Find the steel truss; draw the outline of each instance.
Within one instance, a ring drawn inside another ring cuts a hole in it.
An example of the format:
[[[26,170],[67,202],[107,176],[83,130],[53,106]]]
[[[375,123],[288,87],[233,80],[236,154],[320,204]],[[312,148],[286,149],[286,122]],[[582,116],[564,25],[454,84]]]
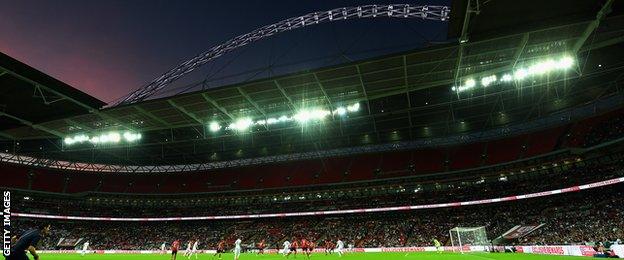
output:
[[[446,6],[412,6],[408,4],[396,4],[392,5],[368,5],[353,7],[346,7],[323,11],[310,13],[302,16],[289,18],[273,24],[267,25],[229,40],[219,45],[215,46],[191,59],[180,64],[154,80],[145,86],[129,94],[120,100],[116,105],[135,103],[146,99],[165,87],[169,84],[175,81],[212,60],[221,56],[233,50],[276,34],[296,29],[318,24],[352,19],[367,18],[381,18],[385,17],[396,18],[419,18],[425,20],[447,21],[449,17],[450,8]]]
[[[583,119],[619,107],[624,101],[624,95],[616,95],[578,108],[554,114],[529,122],[521,123],[484,131],[452,136],[383,144],[334,149],[318,152],[305,152],[226,161],[192,164],[170,165],[122,165],[87,163],[63,161],[51,159],[40,158],[8,153],[0,153],[0,162],[19,164],[29,166],[75,171],[111,173],[174,173],[211,170],[236,167],[257,165],[290,161],[317,159],[331,157],[346,156],[365,153],[373,153],[449,146],[497,139],[506,136],[513,136],[568,123],[577,120]]]

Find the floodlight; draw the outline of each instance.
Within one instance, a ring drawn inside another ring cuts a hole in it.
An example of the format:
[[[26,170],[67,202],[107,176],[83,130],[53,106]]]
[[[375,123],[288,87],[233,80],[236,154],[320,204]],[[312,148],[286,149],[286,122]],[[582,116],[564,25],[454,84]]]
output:
[[[513,80],[513,76],[509,74],[504,74],[501,79],[501,81],[505,82],[509,82]]]
[[[553,70],[556,66],[555,60],[549,59],[548,60],[542,61],[528,68],[528,74],[534,75],[538,75],[547,73]]]
[[[558,68],[563,69],[567,69],[571,68],[574,63],[574,59],[572,57],[568,56],[565,56],[559,60],[556,65],[557,67]]]
[[[221,125],[217,122],[211,122],[209,125],[209,130],[212,132],[216,132],[220,130],[221,129]]]
[[[470,88],[474,87],[476,85],[476,81],[474,79],[470,78],[471,79],[467,79],[465,82],[465,87]]]
[[[519,68],[512,72],[514,73],[509,72],[501,75],[492,75],[479,78],[482,87],[484,88],[497,82],[510,82],[514,80],[519,81],[524,79],[527,77],[533,77],[559,70],[566,70],[571,68],[575,62],[574,58],[566,55],[557,59],[551,58],[540,60],[527,67]],[[455,92],[461,92],[476,88],[476,80],[472,78],[468,78],[462,86],[452,86],[451,90]],[[500,80],[498,80],[498,76],[500,76]]]
[[[132,133],[128,132],[124,132],[123,137],[126,141],[132,141],[136,138],[135,137]]]
[[[495,75],[490,75],[492,76],[488,76],[481,79],[481,84],[485,87],[489,86],[491,83],[496,82],[497,78],[497,76]]]
[[[334,114],[342,115],[341,116],[346,114],[347,110],[343,107],[338,107],[334,112]]]
[[[353,104],[347,107],[347,110],[350,112],[355,112],[359,110],[360,106],[360,104],[358,103],[354,103],[356,104]]]
[[[248,129],[253,123],[251,119],[247,118],[241,118],[243,119],[239,119],[235,122],[231,124],[230,124],[229,128],[234,129],[238,131],[242,131]]]
[[[330,111],[326,110],[312,110],[311,113],[314,119],[321,119],[331,114]]]
[[[309,120],[310,120],[311,116],[309,112],[304,110],[305,111],[301,111],[294,115],[294,119],[300,122],[305,122]]]
[[[524,79],[527,75],[528,73],[526,69],[519,69],[514,72],[514,77],[516,80],[520,80]]]
[[[315,110],[303,110],[299,112],[293,116],[294,119],[299,122],[304,123],[311,120],[320,120],[331,113],[330,112],[326,110],[317,109]]]
[[[270,125],[270,124],[274,124],[278,122],[279,122],[279,120],[275,118],[268,118],[266,121],[266,123]]]
[[[119,133],[115,132],[110,132],[108,135],[108,137],[111,142],[115,142],[116,143],[120,141],[121,139],[121,135]]]

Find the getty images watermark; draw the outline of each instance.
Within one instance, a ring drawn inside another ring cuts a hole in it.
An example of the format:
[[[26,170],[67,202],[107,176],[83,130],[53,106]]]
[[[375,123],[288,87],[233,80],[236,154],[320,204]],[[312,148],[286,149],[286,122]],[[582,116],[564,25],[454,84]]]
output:
[[[10,191],[3,191],[3,197],[2,210],[0,213],[1,218],[2,216],[2,221],[3,233],[2,231],[3,239],[3,246],[2,248],[4,256],[9,256],[11,253],[11,233],[10,229],[11,225],[11,216],[10,212],[11,202],[11,195]]]

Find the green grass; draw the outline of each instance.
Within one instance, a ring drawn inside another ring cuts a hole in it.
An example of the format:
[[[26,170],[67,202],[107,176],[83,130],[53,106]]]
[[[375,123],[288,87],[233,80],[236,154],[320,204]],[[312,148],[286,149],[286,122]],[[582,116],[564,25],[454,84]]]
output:
[[[332,259],[349,260],[361,259],[368,260],[387,260],[392,259],[415,260],[511,260],[548,260],[552,259],[555,260],[582,259],[586,257],[557,256],[522,254],[512,254],[476,253],[464,254],[444,253],[440,254],[434,253],[355,253],[347,254],[340,258],[336,255],[327,255],[318,253],[320,254],[313,254],[310,259],[317,260],[328,260]],[[147,255],[142,255],[138,254],[132,255],[113,254],[105,255],[99,255],[93,254],[82,257],[78,254],[42,254],[40,260],[47,260],[122,260],[169,260],[171,255],[161,255],[157,254]],[[240,260],[285,260],[283,256],[274,254],[270,255],[263,255],[247,254],[245,253],[241,255]],[[197,258],[200,260],[217,260],[218,258],[213,258],[212,255],[202,254]],[[222,259],[227,260],[233,259],[233,254],[224,254]],[[290,259],[296,259],[305,260],[306,258],[300,255],[295,258],[291,255]],[[180,254],[177,259],[182,260],[188,259]]]

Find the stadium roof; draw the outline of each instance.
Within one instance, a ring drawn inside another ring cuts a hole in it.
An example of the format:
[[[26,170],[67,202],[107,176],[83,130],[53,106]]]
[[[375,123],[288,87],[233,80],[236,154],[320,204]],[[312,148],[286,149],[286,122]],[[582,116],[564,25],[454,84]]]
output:
[[[0,134],[4,137],[9,139],[22,138],[18,136],[13,136],[3,131],[21,127],[37,129],[38,132],[43,132],[47,134],[62,133],[39,124],[52,120],[62,119],[100,109],[105,103],[35,69],[0,52]]]
[[[361,61],[227,86],[127,105],[80,113],[52,120],[33,121],[33,125],[5,127],[0,133],[7,139],[21,140],[21,153],[70,160],[144,164],[151,163],[160,164],[210,161],[298,151],[311,151],[368,144],[387,143],[483,130],[516,122],[522,122],[589,102],[618,92],[616,81],[623,70],[622,43],[624,39],[624,16],[612,15],[606,18],[594,19],[601,6],[588,10],[591,18],[536,29],[519,30],[501,37],[496,28],[481,24],[494,1],[485,1],[480,14],[474,20],[474,29],[466,30],[477,35],[468,42],[443,45]],[[451,89],[467,79],[508,72],[525,64],[560,55],[573,55],[577,60],[574,72],[513,86],[493,86],[476,91],[457,93]],[[294,114],[305,108],[322,108],[330,111],[355,103],[360,104],[361,109],[344,117],[333,115],[321,123],[303,127],[297,124],[255,125],[244,133],[223,130],[216,133],[209,132],[208,124],[214,121],[226,125],[241,118],[264,119]],[[87,132],[102,132],[112,130],[129,130],[141,132],[144,138],[137,144],[63,146],[62,138]],[[502,23],[523,23],[501,19]],[[458,29],[453,21],[451,31]],[[594,28],[598,19],[600,27]],[[6,145],[7,150],[15,149]]]

